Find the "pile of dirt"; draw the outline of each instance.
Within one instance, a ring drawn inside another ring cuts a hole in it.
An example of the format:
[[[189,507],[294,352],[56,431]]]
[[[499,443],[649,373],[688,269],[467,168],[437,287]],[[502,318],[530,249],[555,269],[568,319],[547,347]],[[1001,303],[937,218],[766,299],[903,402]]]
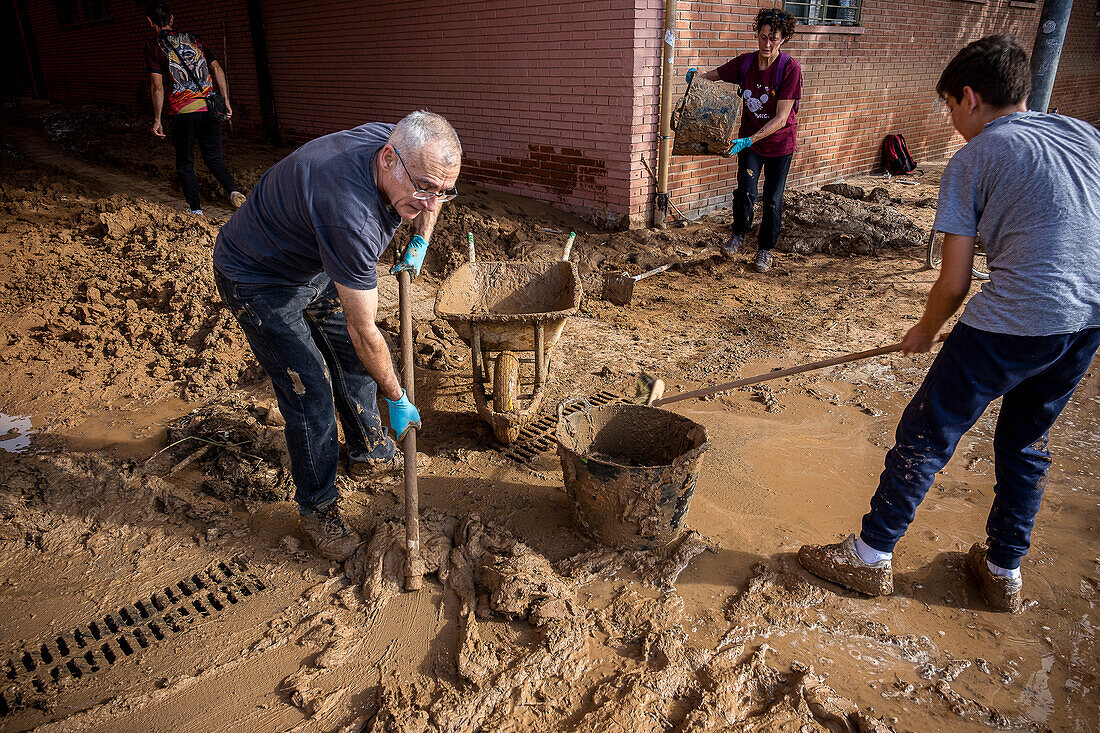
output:
[[[597,555],[587,554],[562,564],[577,574],[563,574],[546,559],[499,527],[473,516],[461,518],[428,511],[420,524],[425,567],[459,596],[460,643],[454,671],[448,675],[383,677],[378,709],[367,728],[372,732],[490,730],[662,731],[672,729],[703,732],[736,725],[742,730],[842,730],[883,733],[892,730],[885,722],[833,691],[809,666],[799,665],[786,674],[766,664],[767,645],[723,644],[715,650],[692,645],[683,626],[683,599],[671,589],[655,596],[622,587],[605,607],[582,601],[577,589],[595,576],[584,569]],[[379,614],[402,587],[405,535],[400,521],[381,524],[372,538],[346,563],[345,572],[360,586],[370,614]],[[519,643],[492,639],[481,625],[495,617],[530,623],[533,639]],[[295,703],[308,712],[317,701],[305,694]],[[295,689],[311,689],[299,673],[293,681]]]
[[[213,222],[123,195],[98,200],[86,197],[79,185],[37,183],[37,176],[8,159],[3,169],[15,173],[0,185],[5,280],[0,284],[0,310],[6,325],[0,347],[0,375],[27,393],[14,396],[27,399],[99,394],[104,402],[171,396],[187,399],[205,399],[223,390],[253,382],[261,374],[232,315],[222,306],[213,281],[210,255],[217,229]]]
[[[777,246],[781,250],[806,254],[817,252],[832,254],[875,254],[883,248],[921,247],[926,233],[895,207],[885,189],[876,188],[866,200],[858,200],[826,191],[788,192],[784,195],[783,234]]]
[[[162,475],[170,476],[191,465],[201,471],[203,491],[224,501],[290,501],[294,494],[284,431],[285,421],[276,406],[257,404],[238,392],[204,406],[170,423],[167,431],[168,447],[156,457],[157,463],[149,467]]]

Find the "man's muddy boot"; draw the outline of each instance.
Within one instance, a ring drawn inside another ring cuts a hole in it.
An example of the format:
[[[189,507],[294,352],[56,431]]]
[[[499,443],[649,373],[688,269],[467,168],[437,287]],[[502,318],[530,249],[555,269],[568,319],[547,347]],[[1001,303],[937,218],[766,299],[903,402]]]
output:
[[[734,259],[744,239],[744,235],[732,234],[726,242],[721,246],[721,250],[724,257],[728,259]]]
[[[371,460],[365,461],[354,461],[349,458],[347,462],[347,475],[354,480],[363,480],[403,473],[404,467],[404,454],[399,448],[390,458],[376,461]],[[417,470],[425,469],[431,465],[431,459],[425,454],[417,452]]]
[[[855,545],[855,535],[853,534],[840,543],[825,545],[805,545],[799,549],[798,558],[803,567],[814,575],[855,591],[871,596],[888,595],[893,592],[892,573],[892,563],[889,558],[873,564],[866,563],[858,555]]]
[[[983,596],[993,609],[1001,612],[1018,613],[1022,610],[1022,579],[995,575],[990,570],[987,564],[987,555],[988,549],[984,542],[974,543],[967,554],[966,559],[968,568],[976,578],[982,591]]]
[[[342,562],[353,552],[360,543],[359,535],[346,525],[338,509],[337,502],[334,501],[323,508],[300,516],[299,527],[301,534],[310,541],[317,552],[328,559]]]
[[[769,271],[773,264],[773,255],[771,250],[759,250],[756,255],[753,265],[753,269],[759,273],[763,273]]]

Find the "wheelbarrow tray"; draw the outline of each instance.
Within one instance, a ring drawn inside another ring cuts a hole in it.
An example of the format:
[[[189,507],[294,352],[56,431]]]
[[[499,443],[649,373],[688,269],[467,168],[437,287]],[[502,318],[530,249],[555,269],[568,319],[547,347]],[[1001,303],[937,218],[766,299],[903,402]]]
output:
[[[582,291],[576,266],[568,261],[488,261],[463,264],[447,278],[438,291],[435,307],[436,316],[448,321],[467,345],[472,343],[473,323],[478,325],[482,349],[486,351],[535,351],[533,324],[542,323],[545,341],[544,347],[548,352],[560,337],[569,316],[575,314],[580,305]]]

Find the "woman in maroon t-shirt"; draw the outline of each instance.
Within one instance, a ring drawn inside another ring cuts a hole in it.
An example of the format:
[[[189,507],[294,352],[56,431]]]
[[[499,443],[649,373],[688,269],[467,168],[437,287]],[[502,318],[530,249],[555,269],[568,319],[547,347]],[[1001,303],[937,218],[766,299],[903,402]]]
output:
[[[733,198],[734,221],[730,238],[722,248],[727,257],[733,257],[752,225],[754,204],[758,197],[758,180],[762,168],[765,176],[763,214],[758,237],[758,250],[753,267],[759,272],[767,271],[773,263],[772,250],[776,244],[781,227],[783,194],[796,143],[798,101],[801,97],[802,79],[800,64],[780,49],[794,35],[795,17],[780,8],[766,8],[759,12],[754,22],[759,50],[741,55],[704,74],[703,78],[738,84],[743,102],[739,137],[727,154],[738,155],[738,185]],[[688,72],[689,82],[695,69]]]

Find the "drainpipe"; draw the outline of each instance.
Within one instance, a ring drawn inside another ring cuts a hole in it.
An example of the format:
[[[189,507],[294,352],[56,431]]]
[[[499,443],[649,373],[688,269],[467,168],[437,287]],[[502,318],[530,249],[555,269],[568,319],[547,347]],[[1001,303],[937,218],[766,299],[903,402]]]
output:
[[[662,66],[660,108],[660,127],[657,195],[653,223],[655,228],[664,228],[669,206],[668,181],[672,136],[671,122],[672,106],[672,90],[675,71],[674,66],[675,32],[677,9],[677,0],[665,0],[664,15],[665,20],[662,44]]]
[[[273,145],[281,145],[273,86],[270,70],[268,47],[262,14],[261,0],[247,0],[247,10],[255,63],[261,116],[266,141]]]
[[[1032,89],[1027,108],[1032,111],[1047,112],[1055,80],[1065,36],[1073,4],[1072,0],[1046,0],[1040,17],[1031,58]]]

